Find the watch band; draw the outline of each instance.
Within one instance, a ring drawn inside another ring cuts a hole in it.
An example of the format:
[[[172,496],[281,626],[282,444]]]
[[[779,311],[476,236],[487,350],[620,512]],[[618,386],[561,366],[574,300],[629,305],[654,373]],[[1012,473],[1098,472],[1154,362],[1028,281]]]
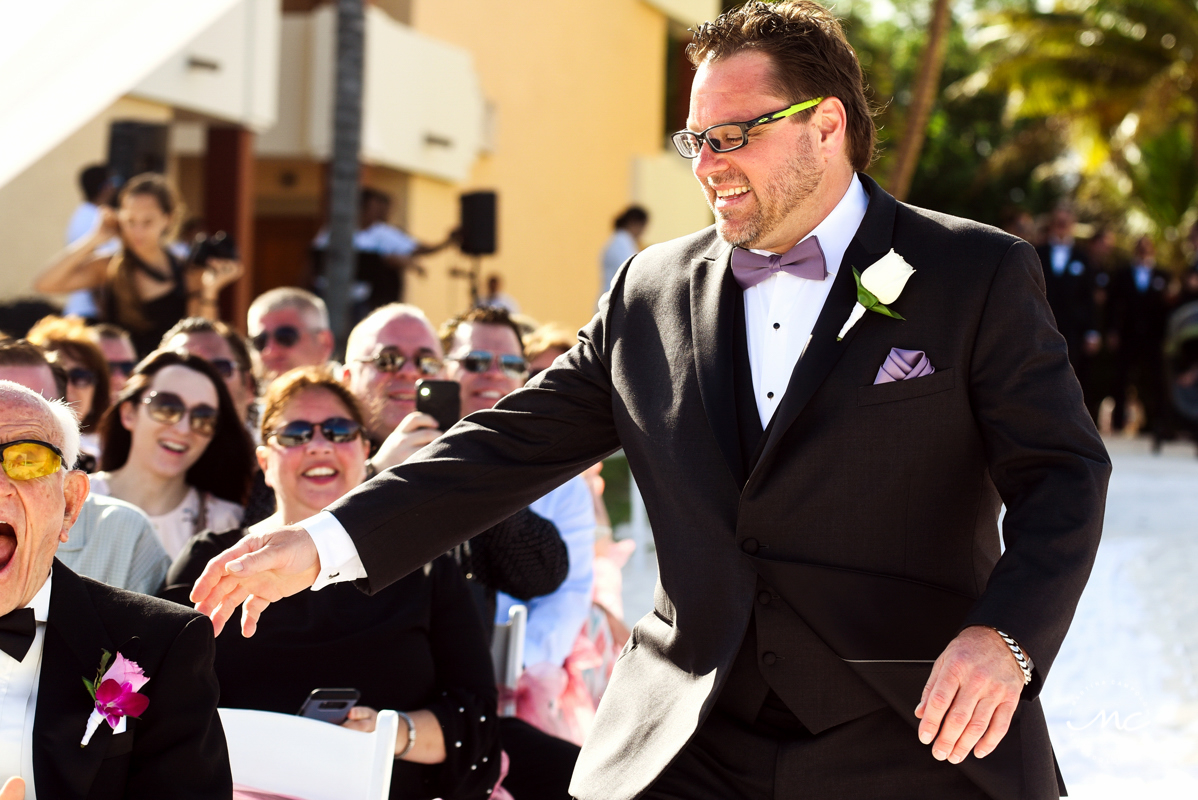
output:
[[[400,759],[407,755],[412,749],[416,741],[416,730],[412,719],[405,711],[396,711],[397,715],[406,723],[408,729],[407,744],[405,748],[400,752],[396,754],[395,758]]]
[[[1015,639],[1001,630],[995,629],[996,633],[1000,636],[1011,651],[1024,676],[1024,686],[1027,686],[1031,681],[1032,670],[1030,660]]]

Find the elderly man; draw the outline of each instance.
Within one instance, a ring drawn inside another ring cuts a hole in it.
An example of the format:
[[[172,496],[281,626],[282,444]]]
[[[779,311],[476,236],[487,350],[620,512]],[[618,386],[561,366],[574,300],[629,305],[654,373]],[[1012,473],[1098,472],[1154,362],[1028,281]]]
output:
[[[660,572],[652,612],[639,621],[614,671],[576,769],[570,792],[582,800],[778,798],[813,800],[1050,800],[1062,792],[1038,695],[1067,631],[1099,544],[1110,461],[1089,415],[1044,292],[1044,273],[1031,245],[996,229],[899,203],[867,175],[876,135],[861,66],[837,18],[815,2],[746,3],[697,28],[687,55],[696,68],[686,129],[672,136],[714,213],[715,226],[647,249],[626,261],[577,346],[524,388],[470,417],[436,443],[298,525],[249,537],[210,563],[193,596],[218,625],[245,599],[245,634],[273,598],[326,582],[361,579],[374,591],[621,446],[649,511]]]
[[[247,312],[248,331],[251,342],[261,357],[264,378],[268,381],[295,367],[324,364],[330,359],[334,345],[327,308],[323,300],[309,292],[294,287],[282,287],[265,292],[253,301]]]
[[[69,469],[79,448],[78,422],[67,406],[10,381],[0,381],[0,776],[0,782],[17,776],[25,782],[25,796],[59,800],[111,798],[227,798],[233,790],[227,750],[217,711],[218,687],[213,667],[214,643],[211,625],[197,614],[161,600],[113,588],[77,575],[54,557],[60,543],[66,542],[89,491],[85,474]]]
[[[67,540],[58,549],[58,559],[79,574],[118,588],[153,595],[162,584],[171,562],[145,514],[136,506],[114,498],[89,493]],[[23,385],[49,399],[63,399],[63,393],[45,356],[38,348],[27,342],[0,342],[0,379]]]

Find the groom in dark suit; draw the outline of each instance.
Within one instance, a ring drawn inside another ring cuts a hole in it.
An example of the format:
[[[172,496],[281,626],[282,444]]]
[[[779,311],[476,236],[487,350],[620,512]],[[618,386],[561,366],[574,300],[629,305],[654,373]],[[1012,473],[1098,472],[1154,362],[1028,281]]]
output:
[[[83,800],[183,798],[226,800],[232,795],[232,783],[225,740],[216,709],[218,688],[213,668],[214,646],[212,629],[207,620],[185,608],[79,577],[54,558],[59,543],[65,541],[89,489],[86,474],[68,468],[79,452],[78,420],[65,404],[53,405],[28,387],[0,380],[0,638],[0,785],[10,781],[2,800],[38,797],[47,800]],[[102,720],[82,746],[95,703],[83,681],[95,679],[105,651],[136,663],[149,681],[131,688],[150,702],[113,726]],[[48,394],[57,392],[48,366],[42,375],[31,365],[21,383],[41,383]]]
[[[274,598],[333,580],[358,579],[373,592],[622,446],[642,492],[654,533],[660,572],[653,611],[638,623],[614,673],[575,771],[571,792],[583,800],[622,798],[948,798],[1055,799],[1061,788],[1038,694],[1068,627],[1098,544],[1109,466],[1045,299],[1043,274],[1031,246],[998,230],[897,203],[862,172],[873,157],[874,132],[859,65],[836,19],[814,3],[748,4],[700,27],[689,53],[697,68],[687,129],[674,136],[716,214],[715,228],[646,249],[624,265],[577,347],[493,410],[469,416],[435,444],[300,525],[249,539],[211,563],[192,596],[220,627],[244,600],[242,631],[251,635],[262,610]],[[997,521],[1001,504],[1007,504],[1002,551]]]

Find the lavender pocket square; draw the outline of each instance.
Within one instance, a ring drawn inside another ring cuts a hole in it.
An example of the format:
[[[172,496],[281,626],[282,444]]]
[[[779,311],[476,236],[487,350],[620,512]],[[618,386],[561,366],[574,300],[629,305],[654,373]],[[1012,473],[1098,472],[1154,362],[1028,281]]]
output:
[[[934,373],[935,369],[923,351],[892,348],[885,361],[878,371],[874,385],[923,377]]]

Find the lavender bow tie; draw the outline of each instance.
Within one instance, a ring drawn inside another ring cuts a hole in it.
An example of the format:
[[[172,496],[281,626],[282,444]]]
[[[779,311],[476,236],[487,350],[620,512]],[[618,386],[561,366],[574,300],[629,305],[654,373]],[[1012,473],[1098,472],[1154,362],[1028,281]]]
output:
[[[731,262],[734,278],[742,289],[747,289],[760,283],[779,271],[784,271],[799,278],[821,281],[827,277],[825,257],[816,235],[803,240],[784,254],[765,256],[740,248],[734,249]]]

